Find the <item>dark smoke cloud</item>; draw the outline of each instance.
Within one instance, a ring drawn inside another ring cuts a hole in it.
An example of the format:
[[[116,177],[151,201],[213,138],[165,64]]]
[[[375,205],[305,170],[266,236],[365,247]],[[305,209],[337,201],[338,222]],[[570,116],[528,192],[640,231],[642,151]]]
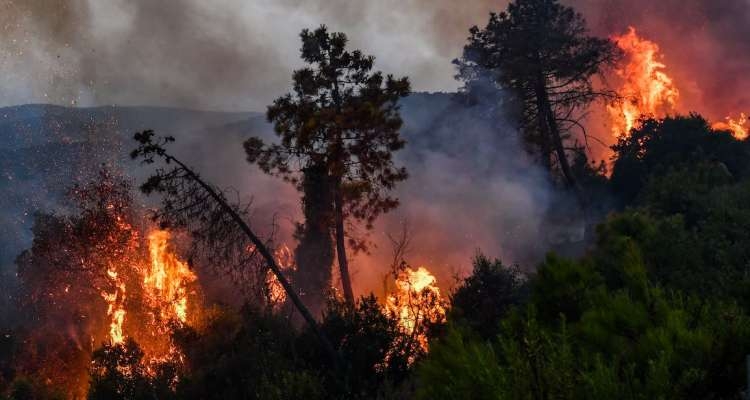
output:
[[[208,2],[195,0],[0,0],[0,28],[4,34],[0,44],[0,83],[3,105],[31,102],[94,104],[154,104],[230,110],[261,110],[268,102],[288,89],[291,70],[298,65],[298,34],[301,29],[323,23],[349,34],[353,44],[378,57],[378,67],[393,73],[410,76],[417,90],[452,90],[457,87],[450,60],[459,55],[470,25],[486,23],[488,11],[504,9],[508,1],[479,0],[458,4],[452,0],[316,1],[288,0],[220,0]],[[568,0],[586,16],[593,31],[602,36],[624,31],[628,25],[635,25],[645,36],[660,43],[683,94],[682,110],[706,111],[712,118],[750,108],[750,85],[745,75],[750,69],[750,0]]]
[[[292,0],[247,2],[236,0],[200,1],[100,0],[34,0],[28,1],[0,0],[3,14],[4,37],[0,62],[11,74],[0,78],[6,92],[1,101],[6,105],[27,102],[41,102],[90,104],[153,104],[218,109],[261,109],[276,96],[287,90],[292,69],[298,65],[299,30],[325,23],[333,29],[348,32],[354,45],[380,57],[378,67],[390,72],[410,75],[418,90],[455,89],[450,61],[444,54],[456,50],[454,43],[438,41],[440,26],[448,22],[451,11],[447,1],[438,2],[425,9],[419,1],[351,2],[344,1],[306,2]]]
[[[354,46],[378,57],[376,67],[390,73],[410,76],[416,91],[454,90],[458,87],[450,60],[459,56],[470,26],[486,24],[488,12],[503,10],[508,1],[477,0],[460,3],[450,0],[324,0],[313,1],[291,0],[0,0],[0,106],[31,102],[88,105],[168,105],[202,109],[258,111],[289,88],[291,71],[298,66],[299,30],[327,23],[332,30],[347,32]],[[412,169],[412,179],[399,189],[404,206],[382,222],[372,238],[382,244],[372,257],[380,266],[388,260],[386,232],[395,232],[401,219],[410,219],[422,254],[413,254],[415,263],[453,265],[466,262],[476,246],[513,262],[536,258],[549,244],[536,234],[550,202],[557,201],[539,171],[521,166],[526,161],[506,156],[520,153],[518,144],[494,136],[496,128],[481,125],[474,114],[459,114],[445,125],[470,136],[452,136],[452,129],[427,133],[438,135],[445,149],[469,143],[462,154],[415,147],[403,161]],[[624,32],[629,24],[661,45],[668,66],[683,95],[680,111],[704,111],[712,120],[750,109],[750,82],[745,75],[750,69],[750,2],[746,0],[569,0],[587,19],[593,32],[603,36]],[[271,180],[247,173],[238,138],[221,150],[196,162],[209,177],[214,174],[243,189],[272,185]],[[444,112],[439,108],[421,119],[414,117],[407,125],[428,127]],[[297,218],[293,203],[280,212]],[[375,279],[365,275],[370,268],[360,268],[360,281]],[[268,194],[273,198],[282,192],[292,198],[288,187]],[[494,154],[480,153],[487,149],[500,149]],[[237,171],[229,180],[225,171]],[[428,233],[451,232],[439,237]]]

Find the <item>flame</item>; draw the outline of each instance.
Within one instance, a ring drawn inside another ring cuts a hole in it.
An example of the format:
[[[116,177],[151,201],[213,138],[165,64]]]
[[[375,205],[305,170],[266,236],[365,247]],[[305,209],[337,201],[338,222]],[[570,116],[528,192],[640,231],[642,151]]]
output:
[[[169,251],[170,232],[163,230],[154,230],[148,236],[150,260],[149,268],[144,271],[143,286],[148,303],[159,312],[161,320],[165,321],[176,320],[183,324],[187,322],[188,314],[188,295],[187,284],[194,282],[197,278],[185,262],[179,260],[173,252]]]
[[[735,138],[739,140],[745,140],[749,135],[749,131],[750,127],[745,126],[748,120],[748,116],[744,113],[740,113],[739,117],[736,120],[728,116],[725,118],[727,122],[717,122],[711,125],[714,130],[719,130],[730,131]]]
[[[124,343],[123,324],[126,312],[124,308],[124,303],[126,290],[125,283],[120,279],[118,279],[118,274],[112,267],[107,270],[107,275],[116,289],[112,292],[101,291],[101,295],[107,303],[107,316],[111,318],[109,334],[111,345],[120,344]]]
[[[405,266],[397,272],[395,283],[396,290],[387,297],[385,309],[397,318],[401,329],[406,333],[413,336],[423,351],[428,351],[428,343],[425,328],[428,323],[438,323],[445,322],[446,303],[441,294],[435,276],[423,266],[415,270]]]
[[[274,305],[278,305],[282,304],[286,301],[287,295],[285,290],[274,273],[270,269],[266,273],[266,284],[268,292],[268,299],[270,304]],[[282,272],[291,271],[296,269],[292,252],[286,244],[282,244],[279,248],[275,250],[274,254],[277,264]]]
[[[152,230],[147,234],[148,258],[137,259],[137,244],[121,250],[125,260],[135,260],[125,268],[122,260],[110,260],[111,265],[106,274],[110,285],[115,289],[108,291],[103,289],[101,294],[108,306],[107,315],[110,320],[109,339],[111,345],[123,345],[128,336],[132,336],[144,352],[142,363],[145,371],[153,375],[157,373],[159,365],[169,362],[182,362],[183,356],[171,337],[175,324],[186,324],[189,319],[189,285],[198,279],[187,263],[179,259],[170,247],[171,233],[165,230]],[[134,288],[128,302],[133,308],[128,310],[125,303],[126,293],[126,280],[129,287]]]
[[[615,136],[629,133],[631,129],[635,127],[640,118],[646,116],[654,116],[658,113],[664,113],[673,111],[679,98],[679,91],[675,86],[673,80],[665,71],[666,65],[658,60],[662,57],[659,46],[655,43],[638,36],[634,27],[629,27],[628,32],[622,35],[612,37],[616,44],[625,54],[628,64],[616,70],[617,75],[624,80],[617,94],[624,100],[606,107],[612,121],[612,131]]]

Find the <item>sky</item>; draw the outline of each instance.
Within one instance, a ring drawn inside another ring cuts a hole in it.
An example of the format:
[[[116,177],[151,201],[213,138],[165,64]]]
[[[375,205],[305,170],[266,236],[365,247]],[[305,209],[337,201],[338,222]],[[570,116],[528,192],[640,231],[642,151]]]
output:
[[[376,69],[410,78],[416,91],[450,91],[458,89],[451,60],[459,56],[470,26],[486,24],[488,13],[504,9],[508,1],[469,0],[460,2],[449,0],[211,0],[0,0],[0,106],[28,103],[51,103],[73,105],[163,105],[215,110],[262,111],[274,98],[288,91],[292,69],[299,67],[299,31],[323,24],[350,35],[351,45],[377,57]],[[725,109],[750,109],[750,85],[745,75],[750,68],[750,0],[563,0],[585,14],[593,33],[604,36],[622,32],[632,24],[645,36],[662,45],[665,61],[676,77],[683,95],[685,112],[705,107],[718,116]]]

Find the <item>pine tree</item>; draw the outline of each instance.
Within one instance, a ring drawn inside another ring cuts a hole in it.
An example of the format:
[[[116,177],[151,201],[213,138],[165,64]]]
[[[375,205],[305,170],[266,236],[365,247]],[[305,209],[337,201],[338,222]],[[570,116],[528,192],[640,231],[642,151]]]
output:
[[[519,101],[521,110],[521,124],[527,141],[536,148],[543,164],[552,172],[557,166],[569,188],[578,186],[567,155],[572,146],[566,144],[573,128],[584,128],[579,121],[582,109],[598,98],[615,96],[611,92],[595,90],[592,77],[614,64],[619,57],[619,51],[610,40],[589,36],[582,16],[570,7],[559,4],[559,0],[515,0],[509,4],[506,12],[492,13],[485,29],[472,27],[462,57],[454,61],[458,69],[457,78],[466,82],[468,88],[479,85],[484,81],[512,91]]]
[[[406,145],[399,132],[402,124],[399,112],[399,99],[408,95],[411,87],[407,78],[397,79],[390,75],[384,77],[381,72],[373,72],[374,57],[365,55],[358,50],[346,51],[347,37],[342,33],[329,33],[324,25],[314,31],[303,30],[300,36],[302,41],[301,56],[308,66],[293,72],[293,92],[277,99],[268,107],[267,116],[281,140],[279,144],[264,144],[259,138],[251,138],[244,143],[249,162],[256,163],[267,173],[278,175],[297,185],[299,190],[323,190],[301,182],[301,171],[307,168],[321,168],[330,182],[333,206],[333,231],[345,300],[351,305],[354,301],[346,252],[346,243],[357,250],[364,243],[345,231],[347,223],[362,222],[369,230],[377,216],[396,207],[399,201],[389,194],[397,182],[407,179],[406,169],[394,165],[392,154]],[[305,192],[305,198],[314,197],[312,193]]]

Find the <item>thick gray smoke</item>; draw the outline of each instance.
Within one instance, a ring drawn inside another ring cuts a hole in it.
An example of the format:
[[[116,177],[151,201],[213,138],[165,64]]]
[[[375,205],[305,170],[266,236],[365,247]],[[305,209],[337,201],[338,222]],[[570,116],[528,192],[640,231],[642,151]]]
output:
[[[298,66],[299,30],[325,24],[350,36],[351,45],[377,57],[376,68],[401,76],[409,76],[416,91],[453,91],[458,87],[450,60],[460,54],[469,26],[486,24],[488,11],[505,9],[506,1],[478,0],[459,4],[450,0],[316,0],[215,0],[0,0],[0,105],[43,103],[69,105],[162,105],[211,110],[259,111],[289,88],[291,71]],[[489,106],[496,98],[469,109],[452,101],[450,95],[415,95],[404,102],[405,134],[410,144],[398,158],[411,170],[411,178],[398,188],[403,206],[380,222],[371,238],[379,245],[368,255],[357,256],[354,280],[374,290],[390,255],[385,233],[396,233],[402,220],[408,220],[414,236],[411,262],[436,266],[443,281],[455,270],[467,268],[471,255],[478,249],[511,262],[532,264],[551,243],[539,227],[546,222],[549,205],[561,202],[541,172],[523,156],[511,118]],[[706,111],[715,119],[750,108],[750,81],[743,75],[750,70],[750,3],[746,0],[694,0],[688,5],[682,0],[570,0],[587,18],[593,31],[602,36],[623,32],[628,25],[635,25],[646,37],[660,43],[685,100],[684,110]],[[294,191],[244,163],[240,142],[249,135],[271,135],[261,116],[202,116],[196,120],[150,109],[147,117],[131,115],[130,124],[120,119],[117,133],[125,144],[133,129],[153,128],[182,137],[181,148],[209,178],[255,196],[259,215],[289,225],[299,217]],[[40,195],[38,203],[48,207],[47,197]],[[15,157],[23,158],[23,149],[15,149]]]
[[[489,11],[503,9],[508,2],[484,0],[458,3],[448,0],[386,0],[382,1],[218,0],[209,2],[194,0],[0,0],[0,61],[1,105],[48,102],[62,104],[153,104],[225,110],[259,110],[288,87],[290,71],[298,64],[298,31],[324,23],[349,34],[352,44],[378,57],[378,68],[400,75],[410,75],[416,90],[431,91],[456,89],[450,60],[459,55],[470,25],[484,25]],[[723,113],[750,109],[750,84],[744,75],[750,68],[750,2],[746,0],[664,0],[567,0],[586,16],[594,32],[603,36],[622,32],[631,24],[663,47],[667,63],[676,70],[677,80],[685,97],[685,110],[709,111],[711,118],[721,118]]]

